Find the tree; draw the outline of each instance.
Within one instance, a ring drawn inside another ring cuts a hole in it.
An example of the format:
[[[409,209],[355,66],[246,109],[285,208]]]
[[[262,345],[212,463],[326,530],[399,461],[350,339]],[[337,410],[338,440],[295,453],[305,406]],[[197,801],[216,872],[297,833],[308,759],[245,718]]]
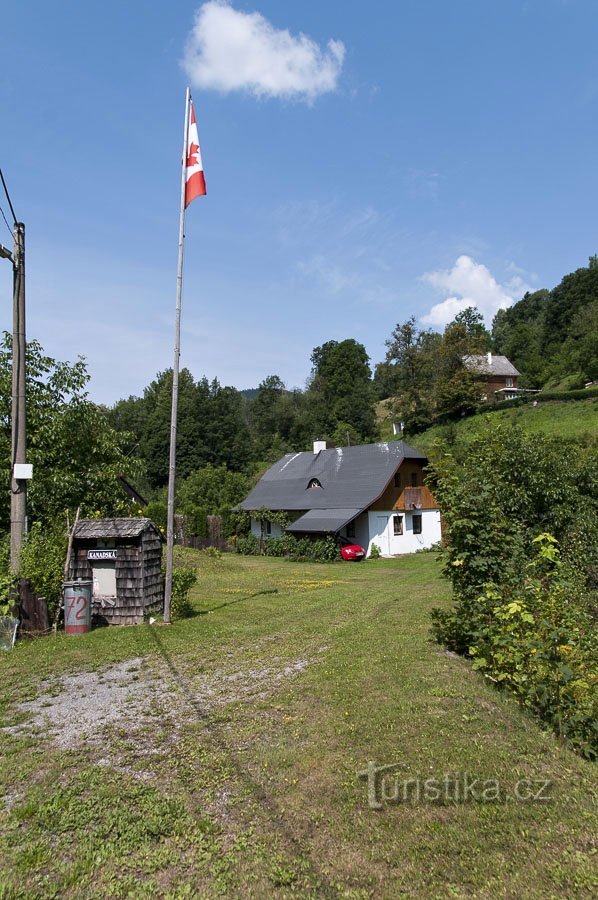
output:
[[[391,399],[391,412],[405,423],[407,430],[413,430],[426,424],[431,420],[434,409],[434,385],[437,375],[437,355],[441,340],[440,335],[430,330],[419,330],[414,316],[402,324],[398,323],[386,343],[387,349],[385,362],[381,365],[386,368],[385,376]]]
[[[368,356],[364,346],[353,339],[338,342],[333,340],[315,348],[311,356],[312,376],[307,393],[308,417],[312,427],[312,438],[330,438],[339,422],[348,423],[362,442],[373,439],[375,432],[375,415],[373,401],[372,375]]]
[[[132,441],[132,435],[115,431],[99,407],[88,399],[86,388],[89,381],[85,360],[81,357],[74,363],[59,362],[46,355],[38,342],[32,341],[27,344],[27,417],[28,461],[33,464],[34,476],[28,487],[28,516],[30,524],[37,522],[49,527],[69,509],[72,513],[80,505],[82,515],[126,513],[129,502],[118,481],[119,475],[136,480],[142,468],[137,458],[127,454]],[[4,484],[9,484],[10,456],[12,340],[5,332],[0,349],[0,452],[5,472]],[[0,531],[9,527],[9,503],[8,493],[0,511]]]
[[[224,509],[228,509],[242,501],[249,491],[251,479],[247,476],[241,473],[229,471],[225,466],[214,467],[207,466],[192,473],[181,485],[177,493],[177,504],[182,511],[199,507],[205,510],[208,515],[215,514]]]

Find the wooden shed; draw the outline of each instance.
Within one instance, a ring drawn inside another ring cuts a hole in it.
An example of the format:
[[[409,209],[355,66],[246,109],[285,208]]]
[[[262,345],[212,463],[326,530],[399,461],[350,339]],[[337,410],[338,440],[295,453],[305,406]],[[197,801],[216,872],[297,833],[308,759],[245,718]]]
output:
[[[155,524],[147,518],[129,518],[79,520],[74,534],[70,578],[75,579],[91,580],[93,584],[92,595],[92,617],[96,623],[125,625],[142,623],[147,612],[161,610],[163,602],[163,590],[161,570],[163,537]]]

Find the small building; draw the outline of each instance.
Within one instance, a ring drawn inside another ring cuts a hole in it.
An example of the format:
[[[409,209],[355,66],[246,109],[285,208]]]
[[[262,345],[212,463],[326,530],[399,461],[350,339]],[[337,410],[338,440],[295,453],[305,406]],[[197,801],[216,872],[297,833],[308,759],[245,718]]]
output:
[[[249,512],[262,510],[285,511],[291,520],[285,531],[300,537],[333,535],[342,543],[358,543],[370,553],[374,543],[384,556],[393,556],[431,547],[441,539],[440,512],[432,494],[424,482],[424,470],[428,460],[423,454],[401,441],[329,449],[324,441],[316,441],[312,451],[286,455],[269,469],[239,507]],[[275,522],[261,521],[252,515],[251,528],[255,536],[280,537],[282,528]]]
[[[531,391],[518,387],[518,379],[521,375],[506,356],[494,354],[488,351],[488,354],[463,356],[463,363],[466,369],[476,375],[484,384],[484,392],[483,400],[491,403],[503,400],[512,400]]]
[[[161,609],[163,602],[163,590],[161,569],[163,538],[158,528],[149,518],[124,518],[80,520],[74,532],[70,575],[72,579],[92,580],[92,617],[96,623],[125,625],[142,623],[146,614]]]

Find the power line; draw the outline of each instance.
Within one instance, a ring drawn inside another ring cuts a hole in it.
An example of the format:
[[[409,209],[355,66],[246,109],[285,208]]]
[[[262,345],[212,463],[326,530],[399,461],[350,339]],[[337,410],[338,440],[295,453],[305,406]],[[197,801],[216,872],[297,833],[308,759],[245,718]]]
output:
[[[13,219],[13,223],[15,224],[17,223],[17,219],[10,197],[4,176],[0,167],[0,177],[8,203]]]
[[[0,212],[8,230],[12,237],[13,233],[13,232],[8,222],[4,212],[1,206],[0,207]]]

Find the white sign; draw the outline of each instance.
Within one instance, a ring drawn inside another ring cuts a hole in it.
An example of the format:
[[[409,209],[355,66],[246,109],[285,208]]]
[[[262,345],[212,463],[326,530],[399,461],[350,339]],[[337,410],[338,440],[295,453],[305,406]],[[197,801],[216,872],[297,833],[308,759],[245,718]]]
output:
[[[14,464],[13,471],[13,476],[15,480],[31,480],[33,476],[33,464],[27,464],[21,463],[19,464]]]
[[[87,553],[87,559],[90,561],[96,561],[117,560],[117,549],[90,549]]]

